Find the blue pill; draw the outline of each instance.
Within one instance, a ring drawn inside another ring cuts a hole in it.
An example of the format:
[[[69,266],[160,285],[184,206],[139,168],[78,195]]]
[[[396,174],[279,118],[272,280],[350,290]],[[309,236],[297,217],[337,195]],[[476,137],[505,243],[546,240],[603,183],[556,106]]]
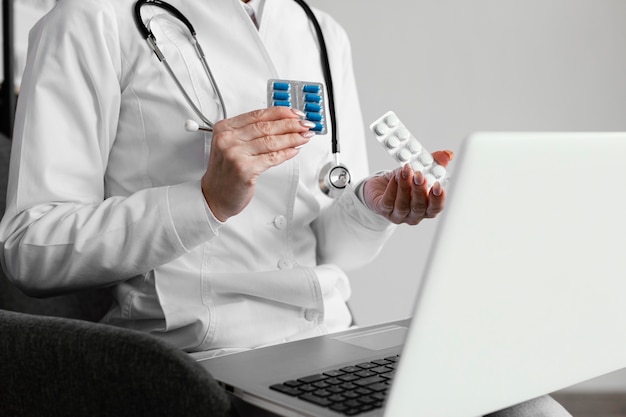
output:
[[[291,96],[289,93],[285,92],[280,92],[278,91],[273,93],[273,98],[274,100],[289,101],[291,97]]]
[[[281,82],[274,82],[273,86],[274,90],[287,91],[290,89],[290,85],[289,83]]]
[[[313,93],[318,94],[320,91],[320,86],[318,85],[305,84],[303,88],[303,92],[308,93]]]
[[[305,112],[321,112],[322,108],[320,105],[313,103],[306,103],[304,109]]]
[[[291,107],[291,102],[289,101],[274,101],[274,106]]]
[[[307,112],[306,117],[307,120],[317,122],[322,121],[322,115],[318,113],[308,113]]]
[[[322,98],[321,96],[316,94],[312,94],[308,93],[309,94],[305,94],[305,101],[308,102],[318,103],[321,102]]]
[[[324,125],[321,123],[316,123],[314,128],[313,126],[310,130],[319,132],[324,130]]]

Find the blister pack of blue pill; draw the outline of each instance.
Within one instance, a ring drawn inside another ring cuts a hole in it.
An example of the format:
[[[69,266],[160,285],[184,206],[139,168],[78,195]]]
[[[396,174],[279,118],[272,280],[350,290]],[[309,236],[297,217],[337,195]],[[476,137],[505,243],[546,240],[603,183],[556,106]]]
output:
[[[394,159],[401,166],[408,164],[415,170],[423,173],[427,182],[429,190],[436,181],[443,185],[447,182],[446,169],[435,161],[433,157],[409,131],[393,111],[389,111],[372,123],[369,127],[375,135],[378,141]]]
[[[326,119],[324,97],[324,87],[322,83],[291,80],[269,79],[267,86],[267,96],[268,106],[283,106],[296,109],[305,113],[305,118],[316,125],[310,130],[318,134],[323,134],[327,133]]]

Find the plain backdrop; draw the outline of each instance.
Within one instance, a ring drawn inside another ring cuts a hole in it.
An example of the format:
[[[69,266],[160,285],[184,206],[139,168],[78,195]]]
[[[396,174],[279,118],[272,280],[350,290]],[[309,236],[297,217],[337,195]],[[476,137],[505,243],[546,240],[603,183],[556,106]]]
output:
[[[626,131],[626,0],[612,0],[309,0],[310,4],[328,12],[344,26],[352,42],[354,62],[366,127],[386,111],[393,110],[428,150],[449,149],[458,152],[462,140],[472,131]],[[353,288],[351,306],[359,324],[364,325],[411,316],[413,302],[436,227],[436,221],[426,221],[415,227],[401,226],[381,255],[366,267],[350,272]],[[573,389],[610,391],[626,390],[626,372],[622,371],[580,386]],[[395,168],[394,163],[372,136],[368,146],[372,170]],[[454,162],[450,172],[454,181]],[[593,190],[589,190],[589,198],[594,198]]]
[[[603,131],[626,130],[626,2],[622,0],[448,0],[418,1],[396,0],[309,0],[312,4],[330,13],[343,25],[351,39],[356,73],[367,132],[369,124],[388,110],[393,110],[428,150],[449,149],[458,152],[462,140],[473,131]],[[406,317],[411,314],[412,302],[436,226],[436,221],[426,221],[415,227],[401,226],[384,252],[367,267],[350,273],[354,287],[352,305],[359,323],[366,324]],[[370,134],[369,153],[372,170],[395,168],[394,162]],[[454,181],[454,161],[450,170]]]

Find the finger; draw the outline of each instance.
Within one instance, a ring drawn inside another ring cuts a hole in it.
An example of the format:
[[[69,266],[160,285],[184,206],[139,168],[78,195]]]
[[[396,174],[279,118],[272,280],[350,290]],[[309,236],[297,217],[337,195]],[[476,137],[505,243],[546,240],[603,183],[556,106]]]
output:
[[[396,172],[397,177],[398,187],[395,198],[393,211],[391,214],[392,220],[398,221],[402,221],[410,214],[411,208],[411,199],[413,178],[414,172],[408,164]]]
[[[432,155],[436,162],[441,165],[445,167],[449,164],[449,162],[453,160],[455,155],[453,151],[447,150],[443,150],[445,151],[436,151],[432,153]]]
[[[286,129],[287,131],[281,129],[276,133],[261,136],[247,141],[243,140],[245,146],[249,155],[258,155],[283,150],[289,148],[295,148],[306,144],[316,134],[308,129],[313,126],[313,122],[303,121],[300,122],[305,130],[298,133],[293,133],[293,129]]]
[[[228,125],[235,130],[258,122],[267,122],[285,119],[296,119],[303,118],[304,114],[300,110],[279,106],[255,110],[241,114],[230,119],[228,119]]]
[[[434,182],[436,183],[432,186],[428,196],[428,206],[426,210],[425,217],[429,218],[433,218],[443,211],[445,204],[445,190],[439,182]]]
[[[413,224],[416,224],[424,218],[428,207],[428,194],[425,177],[422,172],[418,171],[414,174],[414,178],[411,196],[411,212],[410,217]]]
[[[380,200],[381,209],[384,213],[388,215],[393,211],[397,192],[398,188],[398,183],[395,175],[390,178],[386,188]]]
[[[278,119],[280,120],[266,121],[259,121],[255,123],[247,125],[232,131],[239,140],[246,141],[250,141],[269,136],[276,136],[294,133],[301,134],[312,132],[310,130],[314,125],[310,121],[295,119]]]

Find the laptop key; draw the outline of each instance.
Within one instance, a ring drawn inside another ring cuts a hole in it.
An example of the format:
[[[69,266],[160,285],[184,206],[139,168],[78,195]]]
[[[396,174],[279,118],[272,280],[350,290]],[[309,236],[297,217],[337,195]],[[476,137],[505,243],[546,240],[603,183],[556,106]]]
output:
[[[357,393],[353,391],[348,391],[341,394],[347,398],[352,399],[358,398],[360,395]]]
[[[386,391],[389,387],[390,386],[386,383],[376,383],[367,386],[368,388],[369,389],[376,392],[382,392]]]
[[[354,384],[360,386],[365,386],[383,382],[387,381],[388,380],[377,375],[371,377],[362,379],[357,381],[354,381]]]
[[[340,403],[338,404],[334,404],[329,407],[331,410],[342,413],[349,409],[348,408],[346,405]]]
[[[337,394],[342,393],[346,390],[345,389],[339,386],[332,386],[327,388],[328,391]]]
[[[356,365],[356,367],[364,369],[367,369],[372,368],[377,366],[377,365],[370,362],[364,362],[366,363],[361,363]]]
[[[300,390],[299,389],[287,386],[283,384],[277,384],[270,386],[270,389],[292,396],[298,396],[304,393]]]
[[[379,393],[372,394],[372,398],[380,402],[384,401],[386,398],[386,396],[384,392],[377,392]]]
[[[315,375],[305,376],[307,377],[298,378],[298,381],[309,384],[316,382],[321,381],[328,378],[329,377],[323,374],[313,374]]]
[[[332,394],[330,391],[321,389],[316,391],[315,392],[314,390],[313,395],[323,398],[331,396]]]
[[[353,374],[347,374],[340,376],[337,378],[345,382],[352,382],[360,379],[359,377]]]
[[[371,371],[378,374],[383,374],[389,372],[390,372],[394,369],[387,366],[379,366],[369,369]]]
[[[377,374],[377,373],[370,370],[364,370],[355,373],[352,375],[355,375],[361,378],[365,378],[373,376]]]
[[[341,380],[338,378],[333,378],[335,377],[322,381],[330,385],[339,385],[344,383],[345,382]]]
[[[339,394],[334,394],[327,398],[331,401],[335,403],[341,403],[347,400],[348,399],[344,396]]]

